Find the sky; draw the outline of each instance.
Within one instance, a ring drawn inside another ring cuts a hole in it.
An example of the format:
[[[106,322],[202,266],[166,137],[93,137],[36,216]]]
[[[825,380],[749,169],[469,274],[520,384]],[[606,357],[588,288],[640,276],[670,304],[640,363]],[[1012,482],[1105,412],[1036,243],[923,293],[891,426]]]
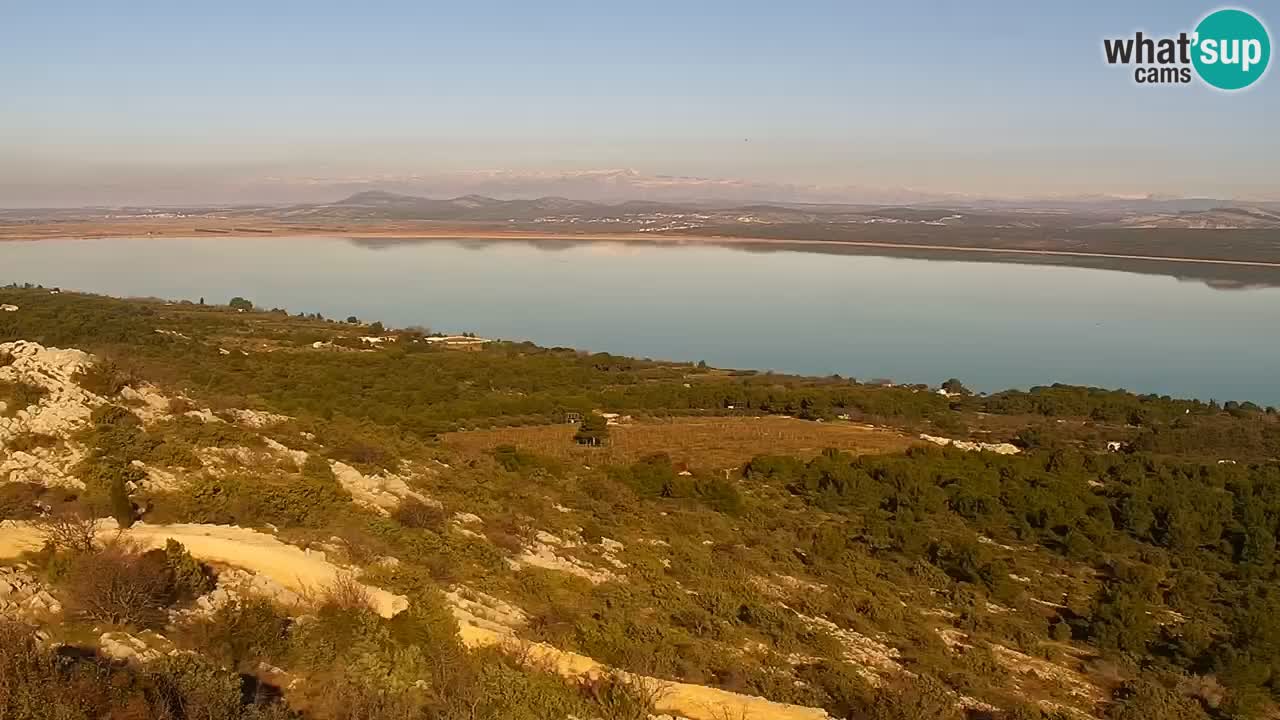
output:
[[[637,2],[351,0],[156,2],[0,0],[0,207],[334,200],[355,189],[389,189],[441,196],[474,192],[510,197],[561,194],[597,199],[794,199],[894,202],[955,196],[1012,198],[1100,194],[1193,196],[1280,200],[1280,78],[1274,70],[1246,92],[1225,93],[1200,85],[1140,86],[1127,68],[1107,66],[1102,57],[1102,38],[1187,31],[1218,5],[1183,0],[1039,2],[660,0]],[[1280,28],[1280,1],[1239,6]]]

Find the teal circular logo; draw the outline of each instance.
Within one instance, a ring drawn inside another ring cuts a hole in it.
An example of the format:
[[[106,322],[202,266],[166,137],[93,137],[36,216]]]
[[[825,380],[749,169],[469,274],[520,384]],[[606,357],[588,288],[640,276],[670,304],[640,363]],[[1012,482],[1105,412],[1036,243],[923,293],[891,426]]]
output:
[[[1238,90],[1250,86],[1264,74],[1270,58],[1270,38],[1264,25],[1250,13],[1236,9],[1222,9],[1209,14],[1197,25],[1192,60],[1197,73],[1208,84],[1221,90]]]

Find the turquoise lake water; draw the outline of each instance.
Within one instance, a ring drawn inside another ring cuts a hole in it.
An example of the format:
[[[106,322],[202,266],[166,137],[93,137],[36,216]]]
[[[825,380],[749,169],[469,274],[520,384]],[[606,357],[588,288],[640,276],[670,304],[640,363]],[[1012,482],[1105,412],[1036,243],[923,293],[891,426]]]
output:
[[[408,325],[653,358],[704,361],[716,366],[937,384],[953,375],[979,391],[1063,382],[1190,397],[1245,400],[1280,405],[1280,287],[1225,291],[1165,276],[1079,268],[788,252],[756,253],[717,247],[661,247],[597,243],[442,241],[370,244],[338,238],[203,238],[0,242],[0,283],[28,282],[107,294],[225,302],[239,294],[259,305]]]

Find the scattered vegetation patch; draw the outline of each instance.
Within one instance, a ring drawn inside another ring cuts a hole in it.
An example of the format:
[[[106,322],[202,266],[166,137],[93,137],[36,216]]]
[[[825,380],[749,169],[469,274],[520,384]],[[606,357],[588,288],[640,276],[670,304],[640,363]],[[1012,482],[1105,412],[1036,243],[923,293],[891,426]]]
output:
[[[349,510],[351,497],[334,478],[328,480],[274,472],[255,473],[240,472],[222,476],[198,475],[189,479],[180,491],[152,494],[153,507],[149,518],[155,521],[167,521],[241,525],[248,527],[261,527],[269,524],[279,527],[321,527],[334,521]]]
[[[9,438],[5,444],[4,449],[10,452],[30,452],[37,449],[55,447],[60,440],[52,435],[28,431],[20,433]]]
[[[0,402],[4,402],[3,416],[12,417],[31,406],[37,405],[48,395],[48,391],[43,387],[21,380],[8,380],[0,379]]]
[[[443,508],[431,505],[415,498],[409,498],[402,502],[398,508],[393,512],[392,517],[404,527],[418,529],[428,529],[440,534],[445,533],[448,514]]]
[[[75,373],[72,379],[85,390],[100,396],[110,398],[116,396],[121,390],[135,382],[135,376],[131,371],[124,368],[112,360],[103,358]]]
[[[165,609],[177,599],[179,589],[166,550],[144,550],[121,539],[116,539],[93,551],[77,553],[66,559],[49,558],[51,563],[66,565],[65,573],[58,580],[64,588],[73,613],[91,621],[147,627],[159,625],[165,620]]]
[[[218,668],[209,661],[190,655],[163,658],[144,667],[120,666],[96,655],[91,648],[64,648],[56,651],[41,644],[34,628],[6,621],[0,623],[0,718],[57,718],[61,720],[92,720],[98,718],[190,718],[184,709],[199,708],[199,717],[205,720],[283,720],[291,715],[285,708],[267,697],[257,696],[240,676]]]
[[[7,482],[0,484],[0,520],[26,520],[38,517],[47,512],[58,513],[63,511],[76,500],[76,496],[62,488],[50,488],[37,483],[23,482]]]

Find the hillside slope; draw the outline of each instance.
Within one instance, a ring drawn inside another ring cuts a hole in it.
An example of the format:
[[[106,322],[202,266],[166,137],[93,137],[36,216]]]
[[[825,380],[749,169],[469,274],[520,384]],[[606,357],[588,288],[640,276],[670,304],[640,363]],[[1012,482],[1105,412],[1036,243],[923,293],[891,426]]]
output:
[[[978,397],[949,382],[949,391],[729,371],[505,343],[453,346],[394,329],[370,345],[371,328],[312,317],[8,288],[0,300],[19,309],[0,315],[0,521],[0,613],[6,656],[51,652],[55,642],[83,647],[78,673],[105,673],[154,711],[156,682],[189,699],[226,688],[224,717],[391,718],[641,718],[661,712],[702,719],[983,717],[1264,718],[1275,712],[1273,669],[1280,652],[1274,583],[1280,504],[1280,423],[1275,410],[1058,386]],[[90,694],[108,680],[75,685],[38,663],[5,668],[33,691],[15,696],[0,682],[0,709],[15,714],[40,693],[84,693],[86,708],[126,701]]]

